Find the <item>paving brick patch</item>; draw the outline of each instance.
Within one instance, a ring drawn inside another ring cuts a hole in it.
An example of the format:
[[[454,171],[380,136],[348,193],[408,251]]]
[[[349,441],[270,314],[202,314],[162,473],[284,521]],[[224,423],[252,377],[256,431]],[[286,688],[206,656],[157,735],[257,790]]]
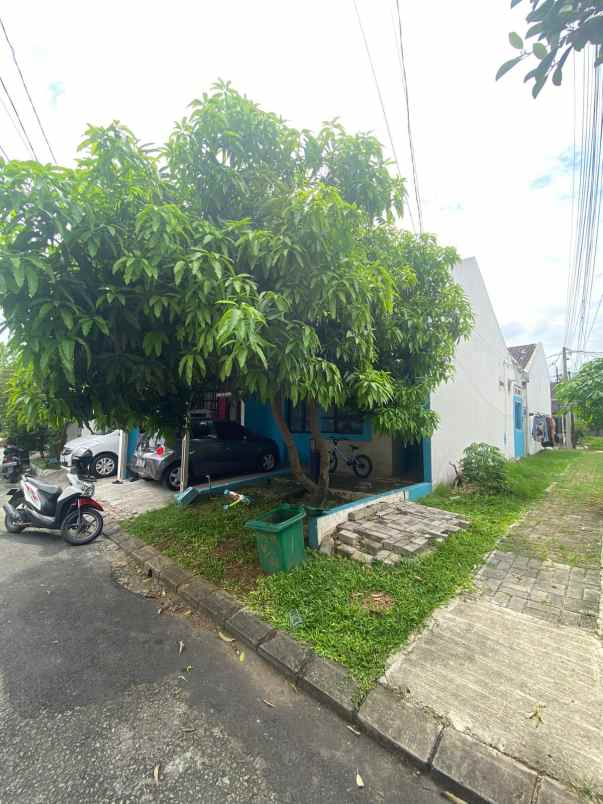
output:
[[[596,632],[601,593],[600,573],[581,567],[574,567],[557,562],[532,558],[495,550],[490,555],[474,581],[484,594],[490,597],[497,605],[530,615],[554,624],[570,625]]]
[[[396,565],[404,558],[413,558],[445,540],[449,535],[466,527],[468,522],[452,513],[409,502],[399,502],[391,504],[380,502],[350,513],[348,521],[340,524],[333,535],[336,554],[367,564],[379,561],[389,565]]]
[[[523,518],[506,533],[476,576],[476,584],[486,596],[499,606],[531,616],[553,624],[577,627],[596,632],[601,596],[601,544],[603,525],[598,511],[583,504],[569,505],[567,494],[557,494],[554,488],[543,499],[527,512]],[[580,483],[581,476],[579,470],[574,475],[573,483]]]

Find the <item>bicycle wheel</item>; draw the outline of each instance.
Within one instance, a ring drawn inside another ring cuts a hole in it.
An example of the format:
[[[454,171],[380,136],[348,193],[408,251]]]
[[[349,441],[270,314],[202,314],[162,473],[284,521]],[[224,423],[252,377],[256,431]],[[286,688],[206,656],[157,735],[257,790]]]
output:
[[[373,465],[371,459],[367,456],[363,454],[359,454],[354,456],[352,467],[356,476],[363,479],[368,477],[373,472]]]

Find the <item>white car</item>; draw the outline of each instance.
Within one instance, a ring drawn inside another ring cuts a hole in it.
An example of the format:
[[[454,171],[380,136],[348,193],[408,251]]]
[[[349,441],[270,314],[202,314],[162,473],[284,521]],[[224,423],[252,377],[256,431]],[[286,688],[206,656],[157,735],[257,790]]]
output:
[[[87,450],[91,450],[93,455],[92,468],[97,477],[101,478],[113,476],[117,473],[118,463],[119,437],[119,430],[104,432],[94,432],[72,439],[65,444],[60,456],[60,462],[63,467],[70,468],[73,455],[79,455]]]

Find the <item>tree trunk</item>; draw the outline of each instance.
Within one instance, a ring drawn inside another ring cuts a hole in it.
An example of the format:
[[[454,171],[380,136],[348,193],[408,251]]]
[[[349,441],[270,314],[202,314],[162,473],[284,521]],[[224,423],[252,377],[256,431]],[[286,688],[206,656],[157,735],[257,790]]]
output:
[[[319,486],[310,479],[304,471],[299,456],[299,452],[282,412],[282,398],[278,395],[271,399],[271,407],[274,418],[283,438],[288,450],[290,464],[294,479],[298,482],[315,498],[319,490]]]
[[[324,504],[328,495],[330,480],[329,467],[330,459],[327,441],[323,438],[320,429],[320,421],[319,408],[315,401],[307,401],[307,405],[311,430],[316,450],[318,450],[320,457],[320,464],[317,493],[315,502],[319,506]]]

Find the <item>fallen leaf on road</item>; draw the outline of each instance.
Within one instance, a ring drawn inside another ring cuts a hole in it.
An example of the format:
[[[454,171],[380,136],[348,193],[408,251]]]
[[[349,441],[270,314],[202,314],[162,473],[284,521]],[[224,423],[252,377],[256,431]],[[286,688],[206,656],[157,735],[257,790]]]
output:
[[[221,631],[218,631],[218,635],[221,640],[225,642],[230,643],[235,641],[235,638],[231,637],[228,636]]]
[[[466,804],[466,801],[456,796],[448,791],[442,791],[442,796],[455,804]]]
[[[356,781],[357,787],[362,788],[365,786],[364,782],[362,777],[357,770],[356,777]]]
[[[183,668],[183,672],[189,673],[191,672],[193,668],[191,664],[187,665]]]
[[[160,773],[160,765],[156,765],[154,769],[153,774],[156,786],[157,785],[159,785]]]
[[[184,617],[185,616],[188,616],[192,614],[192,610],[188,609],[182,613]]]
[[[179,641],[178,646],[179,644],[179,654],[180,656],[183,652],[184,648],[184,643],[183,641]]]
[[[165,597],[166,595],[166,590],[164,589],[162,589],[161,594],[162,597]]]
[[[262,699],[264,703],[268,706],[272,708],[275,708],[275,704],[274,704],[266,699]]]
[[[535,720],[537,727],[543,723],[542,712],[545,707],[545,704],[536,704],[532,712],[526,716],[528,720]]]
[[[346,728],[347,728],[353,733],[358,736],[362,735],[361,734],[361,732],[353,727],[354,726],[348,725],[346,723]]]
[[[161,607],[157,609],[157,614],[161,614],[163,612],[163,608]]]
[[[244,650],[243,652],[242,650],[239,656],[239,660],[241,663],[244,662],[245,656]]]

